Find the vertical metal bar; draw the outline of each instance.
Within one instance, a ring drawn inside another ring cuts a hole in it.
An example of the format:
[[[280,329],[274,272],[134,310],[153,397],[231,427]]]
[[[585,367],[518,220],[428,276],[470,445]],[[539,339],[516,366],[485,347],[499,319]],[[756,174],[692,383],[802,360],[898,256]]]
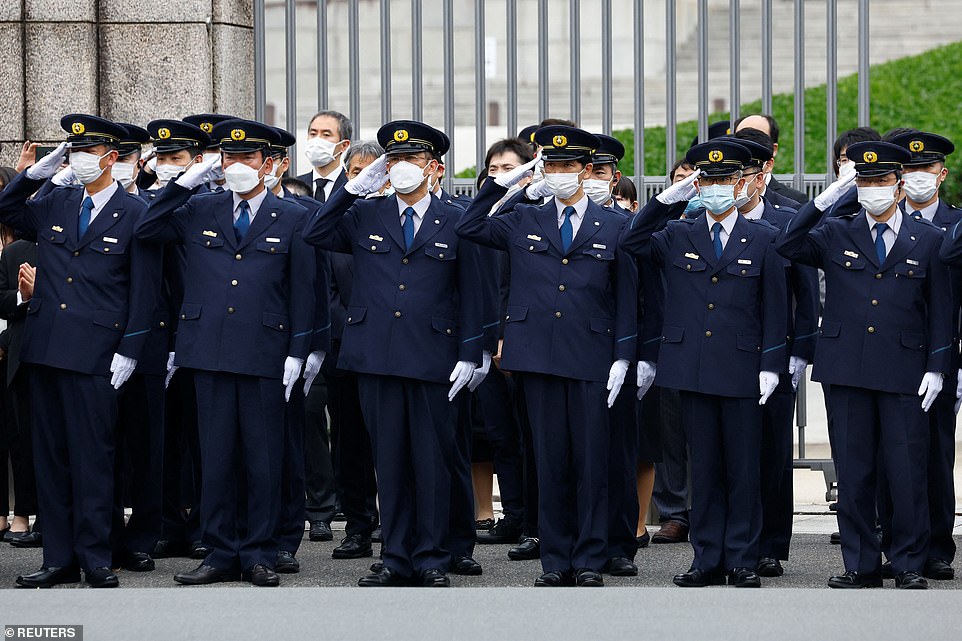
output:
[[[804,375],[798,385],[796,400],[796,411],[798,432],[799,450],[799,454],[798,458],[806,458],[806,442],[805,434],[807,423],[807,382]]]
[[[297,100],[296,77],[297,72],[296,57],[296,0],[285,0],[285,31],[286,59],[285,63],[286,87],[286,127],[289,132],[295,132],[297,128]],[[291,147],[289,152],[292,158],[297,158],[296,144]]]
[[[794,146],[794,172],[793,183],[794,189],[804,190],[805,156],[805,46],[804,40],[805,23],[804,0],[794,0],[794,31],[795,35],[794,48]]]
[[[507,136],[514,136],[518,131],[518,113],[517,78],[517,0],[506,0],[506,35],[507,57]]]
[[[827,40],[826,65],[826,180],[830,182],[834,179],[834,141],[837,135],[837,0],[826,0],[826,36]]]
[[[254,0],[253,7],[254,51],[254,65],[255,69],[254,78],[254,94],[255,99],[254,116],[256,120],[263,121],[266,111],[266,67],[265,44],[265,9],[264,0]]]
[[[773,82],[772,59],[772,0],[762,0],[762,22],[761,26],[762,44],[762,113],[767,114],[772,114],[772,98]]]
[[[451,141],[448,153],[447,166],[455,168],[455,137],[454,102],[454,43],[453,0],[444,0],[443,7],[443,43],[444,49],[443,64],[444,86],[444,128]],[[450,193],[453,183],[454,171],[446,172],[443,179],[446,188]]]
[[[476,121],[475,125],[476,143],[476,169],[479,173],[483,167],[486,150],[486,140],[487,110],[485,90],[485,21],[484,0],[475,0],[474,4],[475,14],[475,95]]]
[[[380,0],[380,9],[381,69],[381,119],[383,124],[391,121],[391,92],[392,88],[391,71],[391,18],[390,10],[391,0]]]
[[[635,183],[639,196],[639,202],[643,200],[644,191],[645,155],[644,143],[645,101],[644,47],[644,2],[635,2],[633,20],[634,74],[634,171]]]
[[[329,95],[328,86],[329,81],[328,70],[327,27],[327,0],[317,0],[317,75],[318,109],[328,109],[328,99]]]
[[[613,38],[612,29],[611,0],[602,0],[602,28],[601,33],[605,35],[602,39],[602,133],[611,135],[613,114],[612,99],[612,42]],[[580,47],[580,42],[575,44]],[[638,37],[644,37],[640,33]]]
[[[539,121],[548,117],[549,103],[549,89],[548,48],[549,44],[548,33],[548,0],[538,0],[538,61]]]
[[[665,174],[669,173],[670,169],[675,164],[677,143],[676,138],[677,117],[676,92],[676,0],[666,0],[666,169]],[[639,189],[643,189],[643,185],[638,185]]]
[[[870,126],[870,50],[869,43],[870,39],[869,22],[869,0],[859,0],[858,5],[858,126]]]
[[[360,84],[359,74],[360,66],[359,43],[359,0],[348,0],[349,61],[349,93],[350,115],[354,129],[355,137],[359,137],[361,123]]]
[[[419,121],[423,120],[423,94],[422,71],[422,0],[412,0],[412,114],[414,119]]]
[[[698,0],[698,124],[698,136],[699,142],[705,142],[708,138],[708,63],[707,59],[708,53],[708,11],[707,0]]]
[[[569,0],[569,22],[570,26],[569,49],[569,61],[570,119],[579,124],[581,119],[580,88],[580,0]]]
[[[730,122],[734,125],[740,114],[740,0],[730,0],[729,32],[730,50]]]

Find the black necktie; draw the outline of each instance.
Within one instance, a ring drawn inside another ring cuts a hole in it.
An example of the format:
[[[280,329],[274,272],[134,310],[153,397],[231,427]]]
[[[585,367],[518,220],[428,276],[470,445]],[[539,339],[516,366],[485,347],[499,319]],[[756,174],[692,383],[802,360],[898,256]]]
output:
[[[316,186],[314,194],[314,199],[322,203],[326,202],[326,195],[325,188],[329,180],[324,178],[318,178],[315,182]]]

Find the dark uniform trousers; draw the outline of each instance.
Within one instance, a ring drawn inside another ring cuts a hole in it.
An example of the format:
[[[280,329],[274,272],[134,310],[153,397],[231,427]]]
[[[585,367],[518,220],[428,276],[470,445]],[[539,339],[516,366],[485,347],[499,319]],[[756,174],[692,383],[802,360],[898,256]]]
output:
[[[760,470],[762,510],[761,536],[759,546],[759,558],[788,559],[792,530],[794,510],[793,481],[793,422],[796,398],[790,375],[782,374],[776,389],[762,408],[762,418]]]
[[[639,438],[638,426],[643,401],[637,400],[636,363],[629,368],[622,390],[609,412],[610,420],[610,431],[608,461],[608,559],[619,557],[634,559],[637,549],[636,533],[639,515],[639,507],[637,491],[637,473]]]
[[[451,453],[453,457],[449,514],[450,520],[448,538],[445,547],[454,559],[461,557],[473,557],[476,541],[474,492],[471,471],[472,456],[471,439],[477,407],[477,400],[469,391],[465,390],[458,394],[453,403],[457,406],[457,417],[455,423],[455,436],[454,447]]]
[[[277,549],[296,554],[304,535],[304,527],[307,514],[306,508],[305,443],[305,434],[306,412],[303,386],[299,380],[292,390],[290,399],[285,408],[285,421],[283,451],[283,460],[281,468],[281,486],[280,507],[277,536]],[[315,379],[311,392],[321,391],[314,387],[319,382]]]
[[[193,370],[181,367],[176,372],[166,390],[162,506],[162,529],[161,538],[177,544],[188,544],[201,541],[200,516],[200,501],[202,481],[199,439],[197,421],[197,404]]]
[[[480,407],[479,412],[486,429],[486,434],[492,446],[495,471],[497,475],[503,514],[508,519],[521,525],[526,513],[523,495],[523,468],[521,446],[521,430],[515,408],[514,396],[516,392],[514,382],[497,367],[492,365],[488,374],[474,393]]]

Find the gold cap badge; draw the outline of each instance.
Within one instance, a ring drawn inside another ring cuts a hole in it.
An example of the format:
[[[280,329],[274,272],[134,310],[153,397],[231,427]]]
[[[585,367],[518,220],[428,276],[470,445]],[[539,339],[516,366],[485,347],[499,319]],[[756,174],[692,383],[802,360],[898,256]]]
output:
[[[85,131],[85,127],[83,123],[79,122],[74,122],[71,127],[71,131],[76,135],[82,135]]]
[[[555,135],[552,140],[554,147],[564,148],[568,143],[567,138],[563,135]]]
[[[918,153],[924,151],[924,143],[920,140],[914,140],[909,143],[909,148],[911,152]]]
[[[166,139],[170,138],[171,134],[170,130],[167,128],[161,128],[159,129],[158,130],[158,138],[161,139]]]
[[[866,151],[863,155],[863,161],[866,163],[872,163],[877,162],[878,157],[876,153],[872,151]]]
[[[233,129],[230,135],[233,141],[243,141],[246,137],[246,132],[242,129]]]
[[[722,151],[718,150],[711,150],[708,155],[709,161],[714,163],[721,162],[724,158]]]
[[[409,136],[407,130],[400,129],[394,132],[393,138],[395,142],[402,143],[408,140]]]
[[[200,124],[200,128],[206,133],[210,133],[213,129],[213,124],[209,122],[204,122]]]

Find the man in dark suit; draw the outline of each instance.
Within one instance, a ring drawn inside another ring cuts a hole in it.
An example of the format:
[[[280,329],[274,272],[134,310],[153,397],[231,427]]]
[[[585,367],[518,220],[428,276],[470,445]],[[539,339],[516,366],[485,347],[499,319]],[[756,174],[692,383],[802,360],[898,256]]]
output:
[[[766,167],[766,174],[765,178],[767,186],[762,195],[770,202],[781,206],[796,209],[810,199],[806,194],[779,182],[773,175],[774,158],[777,154],[778,149],[779,129],[777,123],[773,117],[767,114],[754,114],[741,117],[735,122],[734,129],[735,134],[744,129],[749,128],[758,130],[770,137],[774,146],[773,158]]]
[[[182,242],[187,250],[186,288],[179,315],[174,366],[194,369],[204,488],[201,499],[202,537],[212,550],[196,569],[175,575],[175,581],[186,584],[203,584],[243,578],[258,586],[276,586],[280,582],[275,570],[286,402],[299,378],[310,349],[315,313],[315,252],[300,239],[306,210],[266,191],[262,178],[274,168],[269,149],[277,140],[275,129],[254,121],[230,120],[215,125],[213,135],[221,144],[227,191],[194,195],[213,163],[209,160],[193,166],[166,187],[153,202],[136,230],[139,238],[158,244]]]
[[[347,182],[341,158],[350,146],[353,138],[353,126],[350,120],[339,111],[323,110],[313,116],[308,126],[308,140],[304,149],[305,155],[313,167],[312,171],[296,176],[304,183],[312,187],[314,200],[325,203],[335,191]]]
[[[82,567],[87,583],[95,587],[115,587],[120,583],[111,569],[110,533],[114,486],[114,430],[118,409],[118,391],[133,372],[150,333],[160,252],[134,238],[133,230],[144,209],[143,201],[125,192],[112,178],[110,168],[116,162],[118,141],[128,135],[120,125],[94,116],[71,114],[60,120],[69,137],[55,151],[31,166],[0,193],[0,220],[38,241],[38,274],[34,296],[29,303],[21,361],[31,364],[30,382],[35,464],[44,473],[38,477],[39,510],[44,516],[44,559],[41,571],[18,577],[18,585],[36,588],[77,581]],[[48,196],[31,200],[30,196],[58,170],[69,144],[71,165],[82,187],[55,188]]]
[[[609,409],[620,392],[631,360],[635,358],[637,274],[633,261],[621,251],[618,239],[627,218],[591,202],[582,188],[583,179],[591,174],[591,156],[601,143],[594,135],[571,126],[546,126],[537,131],[534,141],[543,147],[546,181],[556,198],[543,206],[518,205],[510,212],[488,217],[491,207],[532,168],[534,161],[485,183],[458,225],[458,235],[483,245],[508,251],[511,259],[511,290],[507,308],[502,366],[523,376],[523,392],[531,426],[539,487],[539,530],[543,573],[534,585],[552,587],[573,584],[586,587],[604,585],[601,572],[608,559],[607,467],[609,439]]]
[[[666,287],[663,333],[655,382],[663,387],[680,390],[682,421],[689,445],[692,475],[691,539],[695,554],[690,570],[673,578],[680,587],[702,587],[726,582],[737,587],[758,587],[761,583],[755,571],[761,527],[759,454],[762,436],[762,407],[771,397],[786,366],[787,295],[784,262],[770,245],[776,230],[764,221],[748,221],[738,214],[735,203],[746,182],[741,173],[752,156],[747,147],[723,138],[691,147],[686,159],[697,168],[698,194],[707,211],[696,217],[677,220],[691,181],[677,183],[648,203],[622,238],[627,250],[665,271]]]
[[[899,589],[923,589],[928,586],[923,576],[930,531],[926,473],[930,427],[926,414],[941,390],[943,374],[952,368],[952,298],[949,270],[937,257],[943,233],[931,224],[903,215],[896,205],[902,194],[901,165],[911,157],[907,149],[885,142],[863,142],[848,146],[847,156],[855,161],[855,180],[863,212],[824,220],[818,206],[806,204],[779,234],[775,247],[788,259],[824,269],[826,281],[826,299],[815,356],[813,379],[829,383],[839,492],[838,516],[845,572],[827,580],[831,588],[881,587],[882,583],[880,544],[875,532],[878,470],[883,467],[892,501],[892,542],[888,552]],[[845,185],[833,185],[834,192],[844,189]]]
[[[443,143],[441,132],[416,121],[397,121],[381,126],[377,139],[387,153],[333,194],[307,227],[305,239],[325,249],[354,254],[354,285],[338,361],[339,368],[357,372],[360,401],[373,446],[382,518],[382,568],[358,581],[361,586],[421,585],[428,587],[447,587],[451,553],[446,548],[449,529],[451,480],[458,477],[455,431],[457,397],[482,362],[482,323],[477,248],[458,239],[454,229],[462,210],[432,197],[427,190],[428,177],[435,169],[434,153]],[[396,197],[366,199],[358,198],[381,190],[389,175]]]

